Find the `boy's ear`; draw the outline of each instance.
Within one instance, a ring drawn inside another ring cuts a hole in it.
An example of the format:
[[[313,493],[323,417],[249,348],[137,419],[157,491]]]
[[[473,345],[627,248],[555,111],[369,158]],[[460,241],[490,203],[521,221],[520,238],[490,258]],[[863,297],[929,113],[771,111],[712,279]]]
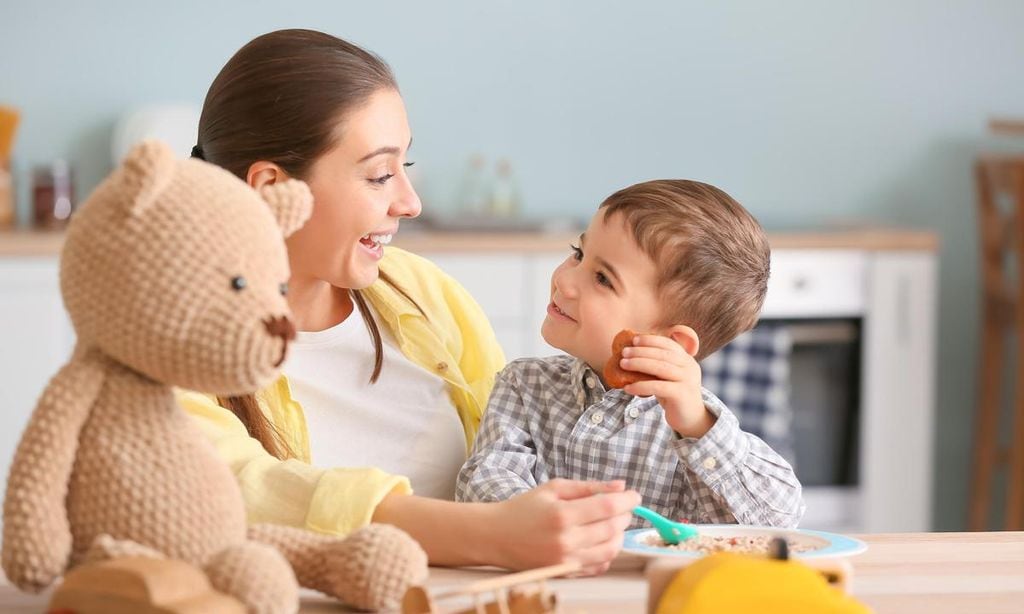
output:
[[[687,353],[692,356],[696,356],[699,350],[700,345],[699,338],[695,330],[688,326],[682,325],[674,325],[665,332],[665,335],[671,338],[682,346]]]

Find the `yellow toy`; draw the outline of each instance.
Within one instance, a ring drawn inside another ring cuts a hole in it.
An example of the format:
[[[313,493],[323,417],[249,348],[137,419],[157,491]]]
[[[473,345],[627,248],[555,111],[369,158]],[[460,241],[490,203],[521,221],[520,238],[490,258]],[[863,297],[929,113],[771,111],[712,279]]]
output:
[[[649,581],[648,614],[709,614],[755,612],[759,614],[866,614],[871,610],[844,592],[850,572],[849,562],[838,560],[806,563],[796,561],[726,553],[716,553],[696,560],[662,559],[648,567],[647,575]]]

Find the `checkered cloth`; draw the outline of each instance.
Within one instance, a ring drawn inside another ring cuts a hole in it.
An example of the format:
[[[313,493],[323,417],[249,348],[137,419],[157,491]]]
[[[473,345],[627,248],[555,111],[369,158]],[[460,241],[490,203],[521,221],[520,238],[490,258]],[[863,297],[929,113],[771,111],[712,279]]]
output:
[[[583,361],[565,356],[514,360],[499,374],[474,449],[458,476],[456,498],[461,501],[502,501],[555,477],[582,480],[623,479],[643,496],[643,504],[668,517],[703,523],[734,523],[794,527],[804,512],[800,485],[789,464],[760,439],[740,430],[736,417],[712,394],[704,390],[705,405],[718,417],[714,426],[700,439],[681,438],[665,423],[663,410],[654,397],[634,397],[618,389],[606,390],[598,377]],[[645,526],[638,518],[631,526]]]
[[[703,386],[712,392],[736,414],[742,429],[762,439],[794,466],[794,444],[791,431],[793,415],[789,394],[790,388],[789,370],[792,340],[787,327],[779,324],[762,323],[740,336],[701,362]]]

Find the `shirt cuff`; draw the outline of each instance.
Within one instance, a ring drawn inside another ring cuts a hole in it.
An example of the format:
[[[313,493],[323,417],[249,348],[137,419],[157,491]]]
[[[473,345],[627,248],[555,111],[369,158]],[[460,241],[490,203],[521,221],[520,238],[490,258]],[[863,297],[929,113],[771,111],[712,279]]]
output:
[[[319,481],[311,501],[306,519],[306,527],[317,532],[338,535],[344,535],[371,523],[376,506],[389,494],[413,494],[408,478],[392,475],[375,468],[334,468],[326,471]]]
[[[680,437],[674,441],[673,446],[679,458],[701,481],[710,486],[737,471],[744,464],[750,448],[749,442],[740,428],[736,416],[716,399],[705,399],[706,408],[718,418],[711,429],[700,438]]]

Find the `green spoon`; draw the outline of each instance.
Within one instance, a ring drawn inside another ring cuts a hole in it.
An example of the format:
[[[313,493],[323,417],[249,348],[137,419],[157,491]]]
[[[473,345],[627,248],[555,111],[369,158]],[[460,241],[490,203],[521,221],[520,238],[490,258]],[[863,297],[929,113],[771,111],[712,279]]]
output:
[[[659,535],[666,543],[674,545],[691,538],[697,536],[698,532],[693,526],[683,523],[675,522],[664,517],[654,511],[642,506],[637,506],[632,509],[632,513],[650,522],[657,531]]]

